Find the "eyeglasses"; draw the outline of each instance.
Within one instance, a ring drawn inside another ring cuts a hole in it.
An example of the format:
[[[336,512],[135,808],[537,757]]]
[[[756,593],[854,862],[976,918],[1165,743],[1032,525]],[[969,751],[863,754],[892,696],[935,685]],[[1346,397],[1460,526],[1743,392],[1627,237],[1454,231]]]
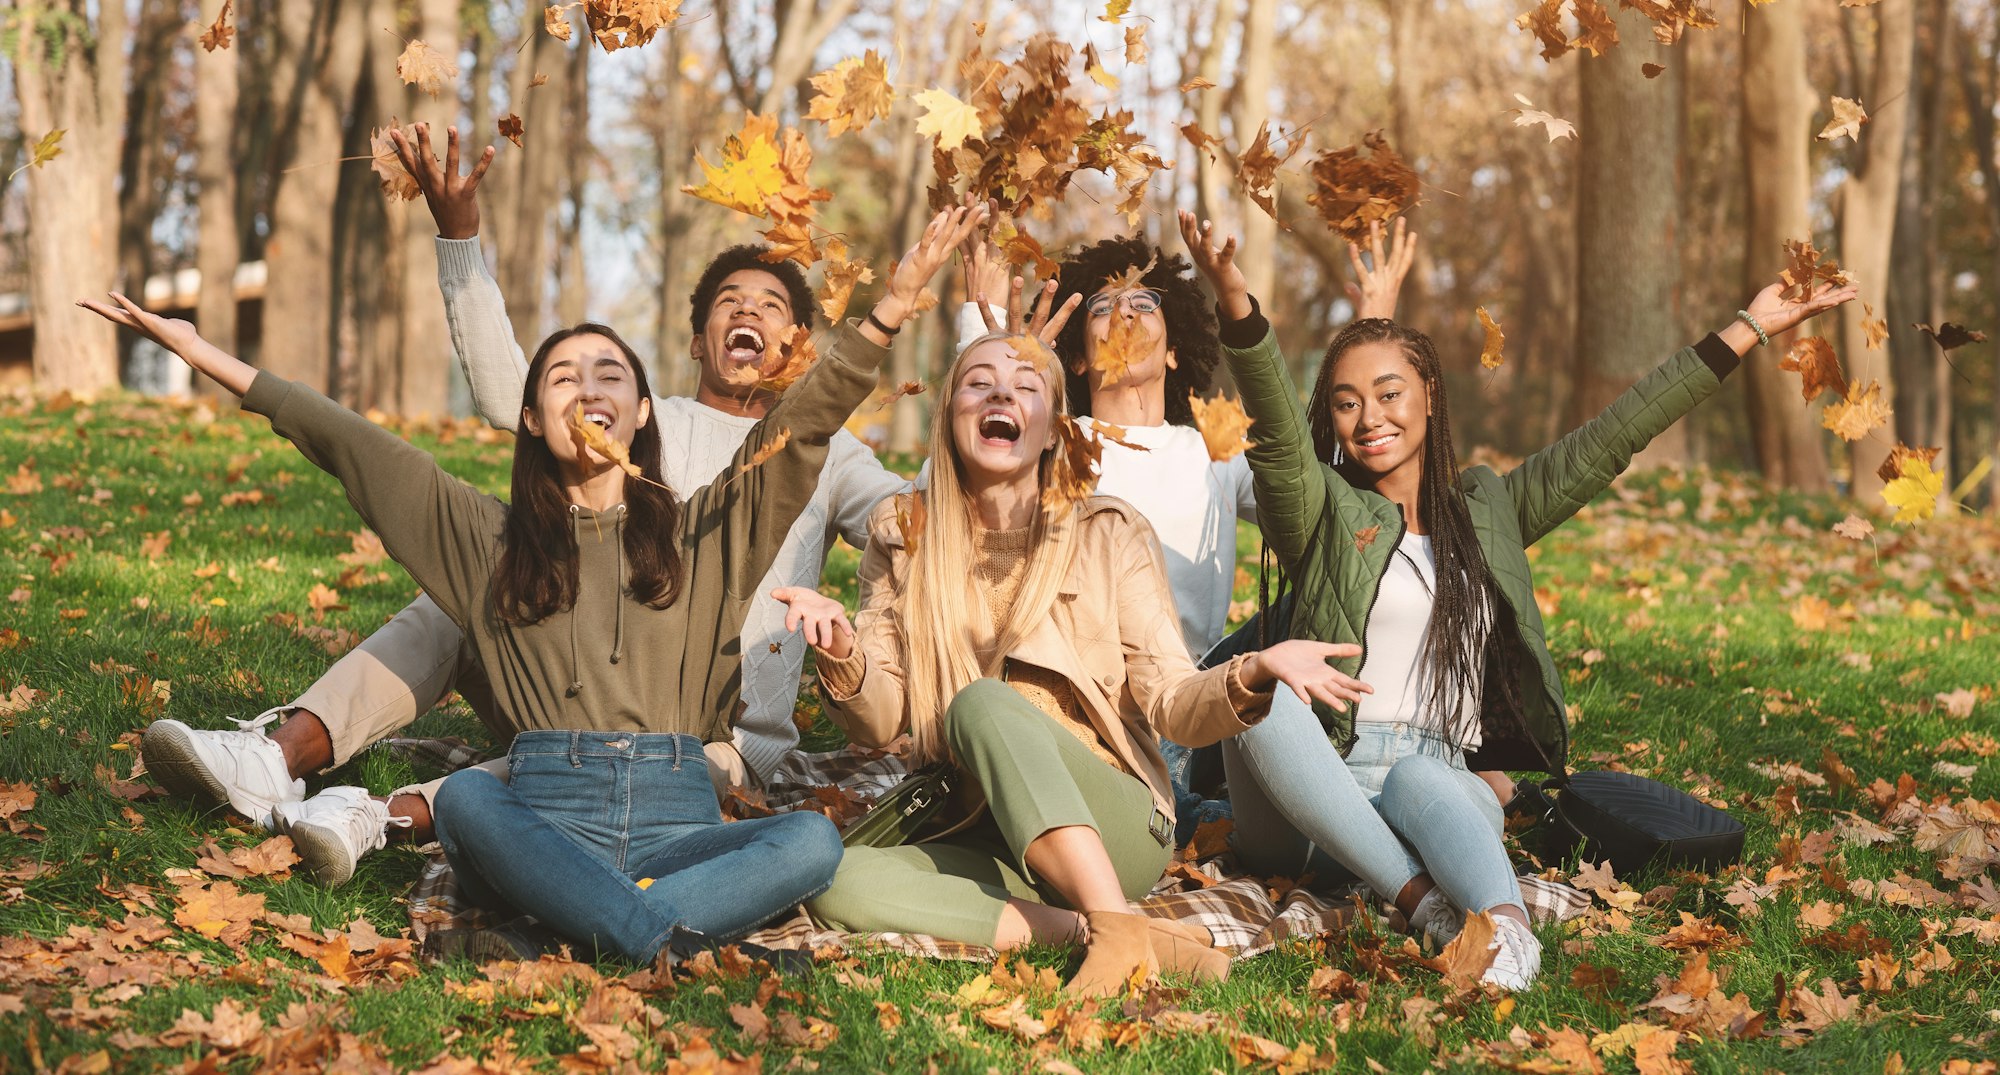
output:
[[[1086,307],[1089,318],[1095,319],[1107,316],[1120,304],[1134,314],[1149,314],[1159,310],[1163,302],[1163,295],[1156,290],[1142,288],[1116,293],[1101,293],[1092,297]]]

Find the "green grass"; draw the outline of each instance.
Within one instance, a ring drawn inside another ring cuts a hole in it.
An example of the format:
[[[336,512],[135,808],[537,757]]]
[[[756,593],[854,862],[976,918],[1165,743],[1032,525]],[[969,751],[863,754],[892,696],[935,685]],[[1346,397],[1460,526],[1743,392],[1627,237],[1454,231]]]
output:
[[[1634,476],[1534,551],[1556,656],[1569,681],[1577,767],[1619,766],[1702,791],[1750,825],[1746,870],[1712,877],[1650,875],[1624,879],[1646,896],[1625,932],[1548,931],[1543,982],[1510,1003],[1453,993],[1434,971],[1404,965],[1399,982],[1370,978],[1345,935],[1297,945],[1240,965],[1226,986],[1154,994],[1142,1007],[1055,1011],[1052,1032],[1031,1044],[989,1027],[951,995],[987,968],[867,954],[827,966],[766,1006],[838,1028],[824,1048],[744,1039],[727,1009],[756,999],[757,978],[719,976],[642,995],[658,1016],[627,1023],[640,1063],[660,1069],[704,1036],[725,1056],[758,1054],[765,1069],[1041,1071],[1054,1060],[1090,1071],[1229,1070],[1245,1060],[1231,1038],[1248,1033],[1336,1057],[1340,1070],[1490,1070],[1511,1029],[1575,1028],[1591,1034],[1672,1017],[1644,1006],[1685,959],[1655,942],[1688,911],[1742,940],[1710,952],[1711,966],[1777,1030],[1776,978],[1788,988],[1829,978],[1849,997],[1862,991],[1856,953],[1818,942],[1798,910],[1822,898],[1844,906],[1835,931],[1857,926],[1904,969],[1935,940],[1956,965],[1863,997],[1880,1014],[1810,1033],[1739,1041],[1683,1035],[1676,1057],[1699,1071],[1878,1071],[1897,1053],[1913,1073],[1995,1053],[2000,972],[1994,948],[1949,930],[1960,915],[1992,919],[2000,907],[1919,907],[1835,892],[1815,866],[1786,881],[1750,915],[1723,897],[1742,874],[1763,883],[1793,840],[1856,816],[1880,820],[1865,787],[1911,774],[1920,800],[2000,797],[1993,691],[2000,682],[2000,529],[1983,519],[1945,519],[1857,544],[1829,534],[1844,505],[1768,492],[1729,476]],[[23,685],[40,696],[0,720],[0,783],[29,785],[39,797],[0,836],[0,1071],[89,1066],[100,1049],[117,1069],[176,1068],[206,1047],[157,1041],[189,1010],[208,1016],[225,997],[276,1025],[295,1002],[324,1007],[334,1034],[307,1052],[378,1056],[396,1068],[419,1068],[443,1054],[479,1059],[506,1045],[544,1070],[601,1058],[585,1030],[618,994],[577,985],[536,997],[478,998],[479,969],[464,962],[329,990],[318,968],[260,925],[240,951],[173,925],[173,870],[193,870],[204,839],[231,850],[258,838],[164,797],[128,803],[108,784],[131,773],[135,732],[161,714],[211,728],[291,699],[330,663],[312,628],[367,633],[415,593],[393,564],[378,579],[339,581],[357,522],[338,489],[257,421],[114,397],[91,405],[0,402],[0,701]],[[301,877],[237,881],[278,913],[339,929],[361,915],[391,937],[407,924],[400,898],[421,868],[413,852],[395,850],[368,858],[353,883],[328,891]],[[1887,845],[1832,844],[1846,878],[1882,881],[1902,871],[1951,895],[1989,871],[1950,878],[1904,833]],[[455,472],[495,492],[504,488],[508,447],[460,425],[411,431]],[[1816,774],[1829,750],[1854,773],[1858,787],[1790,778],[1799,814],[1778,817],[1781,783],[1750,767],[1793,762]],[[99,959],[72,952],[130,914],[166,920],[167,936]],[[419,773],[373,751],[329,779],[387,791]],[[463,707],[445,706],[419,722],[418,734],[483,734]],[[1357,995],[1314,996],[1312,972],[1330,963],[1363,979]],[[307,596],[316,583],[335,586],[344,605],[315,624]],[[1617,968],[1620,982],[1600,991],[1571,984],[1582,965]],[[827,581],[851,601],[854,552],[834,553]],[[1216,1030],[1173,1030],[1160,1010],[1215,1014]],[[1974,691],[1972,716],[1952,717],[1936,695]],[[1071,953],[1041,948],[1027,958],[1063,973]],[[126,989],[144,955],[170,972]],[[1978,766],[1970,780],[1939,773],[1936,761]],[[228,1051],[224,1070],[255,1070],[255,1057]],[[1814,628],[1811,597],[1827,601],[1828,624]],[[1059,997],[1035,995],[1030,1012],[1059,1009]],[[1245,529],[1244,564],[1255,567],[1254,530]],[[822,721],[807,743],[838,741]],[[1603,1062],[1629,1071],[1631,1053]]]

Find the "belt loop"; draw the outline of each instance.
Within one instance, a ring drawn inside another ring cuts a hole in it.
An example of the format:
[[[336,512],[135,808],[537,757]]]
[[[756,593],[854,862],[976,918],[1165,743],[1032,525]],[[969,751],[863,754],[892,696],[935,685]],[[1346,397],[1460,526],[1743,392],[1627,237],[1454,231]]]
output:
[[[573,769],[581,768],[581,763],[579,751],[581,731],[573,729],[569,732],[570,742],[568,754],[570,764]]]
[[[673,745],[673,758],[672,771],[677,773],[681,771],[683,737],[677,734],[670,737]]]

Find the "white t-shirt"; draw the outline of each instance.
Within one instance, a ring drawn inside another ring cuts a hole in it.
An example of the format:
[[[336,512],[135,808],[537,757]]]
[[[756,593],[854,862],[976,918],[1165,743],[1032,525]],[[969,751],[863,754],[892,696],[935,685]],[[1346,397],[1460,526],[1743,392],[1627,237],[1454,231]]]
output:
[[[1107,441],[1103,444],[1097,494],[1121,498],[1134,506],[1153,528],[1161,546],[1184,637],[1192,657],[1198,659],[1225,635],[1237,561],[1236,522],[1257,522],[1251,474],[1244,454],[1220,463],[1210,461],[1201,433],[1189,426],[1160,425],[1148,427],[1122,426],[1125,440],[1148,450],[1140,451]],[[959,316],[959,349],[987,331],[976,304],[963,304]],[[1084,431],[1091,431],[1091,418],[1075,419]],[[1006,313],[994,306],[995,319],[1004,320]]]
[[[1430,537],[1406,532],[1396,551],[1391,556],[1365,630],[1366,657],[1357,677],[1371,686],[1375,693],[1363,695],[1355,710],[1356,722],[1409,723],[1443,732],[1442,722],[1429,711],[1430,678],[1421,658],[1434,606],[1436,582],[1435,560]],[[1476,749],[1482,740],[1476,721],[1465,748]],[[1462,705],[1478,707],[1477,684],[1473,683]]]

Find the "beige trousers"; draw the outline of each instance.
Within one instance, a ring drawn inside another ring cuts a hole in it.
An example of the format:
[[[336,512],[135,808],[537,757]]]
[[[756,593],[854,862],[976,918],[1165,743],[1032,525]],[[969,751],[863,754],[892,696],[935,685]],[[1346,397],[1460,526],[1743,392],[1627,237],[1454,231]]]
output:
[[[419,597],[336,662],[291,705],[318,716],[333,742],[333,768],[343,764],[366,747],[407,727],[456,688],[501,744],[510,741],[517,730],[502,723],[482,669],[472,658],[459,629],[427,595]],[[715,742],[705,748],[719,799],[731,785],[752,786],[756,781],[732,742]],[[395,794],[418,794],[431,806],[441,779],[397,789]],[[505,780],[509,769],[504,756],[481,765]]]

